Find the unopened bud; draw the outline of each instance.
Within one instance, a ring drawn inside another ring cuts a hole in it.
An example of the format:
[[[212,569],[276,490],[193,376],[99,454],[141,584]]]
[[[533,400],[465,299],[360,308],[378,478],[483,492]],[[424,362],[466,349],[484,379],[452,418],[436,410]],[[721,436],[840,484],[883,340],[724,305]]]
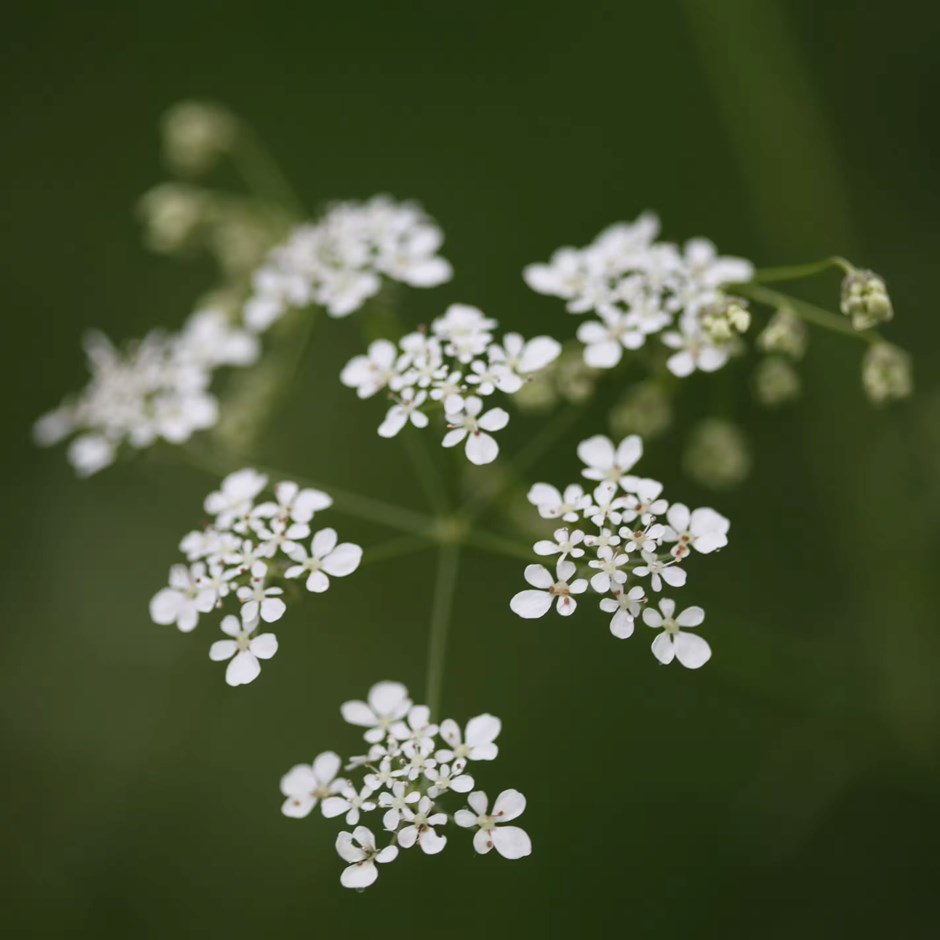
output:
[[[783,404],[799,396],[801,384],[799,375],[788,360],[779,356],[771,356],[762,360],[755,369],[754,378],[754,391],[759,402],[771,407]]]
[[[728,296],[704,308],[701,315],[702,327],[707,338],[715,345],[725,345],[737,335],[745,333],[750,327],[751,317],[745,300]]]
[[[720,419],[706,419],[693,430],[683,457],[684,467],[688,476],[705,486],[715,489],[729,489],[739,484],[748,476],[751,466],[751,457],[745,437],[738,426]]]
[[[799,360],[805,353],[808,340],[806,326],[797,316],[785,308],[781,308],[775,313],[757,338],[757,345],[762,351],[770,353],[779,353]]]
[[[186,101],[173,106],[165,114],[162,122],[164,154],[170,166],[184,173],[200,173],[210,169],[220,156],[231,148],[237,131],[237,120],[232,114],[220,106],[205,102]]]
[[[853,328],[857,330],[865,330],[892,319],[893,315],[893,308],[883,279],[873,272],[856,268],[845,277],[842,284],[841,307],[842,312],[851,318]]]
[[[909,397],[913,390],[913,380],[911,360],[908,354],[900,348],[887,343],[877,343],[870,347],[862,361],[862,381],[863,387],[870,400],[876,404],[883,404],[889,401]]]
[[[210,205],[210,199],[205,191],[188,185],[173,183],[165,183],[151,189],[142,196],[138,203],[138,213],[145,226],[144,240],[151,250],[162,253],[173,253],[187,246],[200,226],[206,221]]]
[[[611,430],[620,437],[633,433],[645,438],[651,438],[660,434],[668,428],[672,421],[672,409],[669,397],[659,384],[653,381],[645,381],[632,386],[620,401],[612,409],[609,415]]]

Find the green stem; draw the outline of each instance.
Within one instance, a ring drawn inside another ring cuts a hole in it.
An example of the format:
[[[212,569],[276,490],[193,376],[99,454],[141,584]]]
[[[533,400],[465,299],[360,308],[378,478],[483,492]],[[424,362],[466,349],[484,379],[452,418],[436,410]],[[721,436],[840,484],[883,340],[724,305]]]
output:
[[[445,483],[436,464],[429,451],[426,440],[422,434],[410,434],[407,427],[401,435],[402,442],[431,507],[437,515],[446,516],[450,511],[450,501]]]
[[[432,517],[370,497],[335,487],[292,472],[285,472],[236,455],[229,455],[231,462],[253,467],[257,470],[279,480],[291,480],[301,485],[323,490],[332,498],[335,508],[349,516],[380,524],[390,528],[421,536],[433,528],[435,522]],[[190,447],[176,449],[184,455],[190,464],[214,476],[224,476],[233,471],[230,461],[220,462]]]
[[[298,217],[302,217],[305,213],[300,199],[287,177],[262,141],[248,125],[241,124],[231,152],[232,162],[250,190],[256,195],[280,205]]]
[[[463,541],[468,545],[484,551],[499,555],[529,562],[533,562],[533,554],[531,548],[499,535],[481,531],[470,528],[465,531]]]
[[[418,535],[403,535],[369,548],[363,555],[361,565],[369,564],[379,561],[385,561],[405,556],[412,553],[419,552],[429,547],[430,543],[426,537]]]
[[[855,267],[845,259],[838,256],[832,256],[816,262],[799,265],[757,269],[754,274],[752,283],[762,283],[802,279],[835,267],[841,268],[848,275]]]
[[[843,335],[854,337],[870,344],[881,342],[880,336],[875,330],[856,331],[845,317],[789,295],[767,288],[752,284],[737,286],[736,291],[749,298],[776,308],[786,308],[805,321],[812,324]]]
[[[459,557],[459,546],[455,543],[441,545],[436,576],[428,643],[427,671],[426,684],[427,704],[433,716],[438,715],[441,701],[447,641],[457,577]]]

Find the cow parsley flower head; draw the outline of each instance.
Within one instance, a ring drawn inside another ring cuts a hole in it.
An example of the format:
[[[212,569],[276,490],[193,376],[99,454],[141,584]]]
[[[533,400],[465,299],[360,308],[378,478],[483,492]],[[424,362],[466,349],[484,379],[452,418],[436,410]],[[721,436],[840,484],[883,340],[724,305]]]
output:
[[[418,849],[425,855],[437,855],[451,843],[450,824],[474,830],[473,847],[481,855],[493,848],[506,859],[519,859],[531,853],[531,841],[521,828],[509,825],[525,808],[525,797],[516,790],[503,791],[489,811],[485,793],[472,791],[476,780],[468,771],[468,762],[492,762],[500,752],[495,740],[503,730],[499,718],[486,713],[470,719],[464,728],[450,717],[437,724],[427,706],[414,704],[404,684],[386,680],[372,686],[364,700],[350,700],[340,708],[345,721],[363,730],[369,753],[346,761],[347,778],[338,776],[341,762],[336,752],[323,752],[311,765],[297,764],[281,778],[282,812],[292,818],[306,818],[319,803],[323,818],[344,817],[346,824],[358,828],[340,833],[336,841],[337,852],[348,865],[339,878],[345,887],[365,888],[377,880],[377,865],[395,860],[400,852]],[[461,808],[465,794],[471,809]]]
[[[194,312],[179,333],[153,332],[119,350],[100,332],[87,333],[84,343],[92,378],[84,390],[38,420],[34,427],[34,438],[40,445],[52,445],[74,435],[67,457],[80,477],[100,471],[115,461],[122,450],[141,450],[161,440],[174,444],[186,443],[194,433],[216,425],[220,407],[210,388],[215,370],[225,366],[241,367],[253,364],[259,353],[257,338],[229,322],[223,312],[211,309]]]
[[[414,203],[398,203],[385,196],[377,196],[365,202],[341,202],[333,205],[319,221],[297,227],[285,242],[271,250],[264,264],[254,274],[252,295],[245,307],[245,320],[248,327],[261,333],[292,308],[299,308],[314,304],[324,307],[331,317],[345,317],[355,312],[379,292],[385,279],[419,287],[433,287],[451,279],[452,266],[437,253],[444,239],[440,228]]]
[[[273,633],[256,634],[259,623],[270,624],[281,620],[288,610],[284,587],[294,578],[305,577],[308,590],[319,593],[331,587],[330,577],[346,577],[359,567],[363,549],[352,543],[338,543],[337,533],[329,527],[314,534],[309,555],[298,539],[307,539],[314,514],[332,505],[330,497],[322,491],[290,481],[279,481],[270,494],[268,476],[250,467],[230,473],[204,501],[204,509],[212,520],[202,531],[194,530],[181,539],[180,548],[189,564],[172,566],[169,585],[157,592],[150,602],[151,619],[158,624],[175,624],[186,633],[196,628],[200,618],[219,608],[236,607],[237,613],[222,617],[221,628],[228,638],[213,643],[209,655],[215,661],[229,661],[225,679],[229,685],[241,685],[253,681],[261,671],[260,661],[271,658],[279,646]]]
[[[592,313],[598,318],[583,322],[577,331],[586,364],[599,370],[618,366],[625,351],[641,349],[654,334],[674,352],[668,357],[668,369],[680,377],[697,370],[714,371],[726,364],[733,348],[731,340],[748,328],[750,320],[743,302],[727,297],[723,288],[752,280],[754,267],[744,259],[719,256],[712,242],[700,238],[689,241],[682,249],[671,243],[654,241],[659,231],[659,221],[648,212],[631,224],[620,224],[606,229],[586,248],[559,248],[548,264],[529,265],[524,271],[524,278],[532,290],[564,299],[569,312],[576,314]]]
[[[494,434],[507,426],[510,414],[502,407],[486,407],[485,400],[497,392],[510,395],[519,392],[532,375],[547,367],[560,354],[560,343],[545,335],[526,341],[520,334],[507,334],[501,342],[493,342],[497,322],[475,307],[455,303],[430,324],[430,330],[410,332],[394,344],[387,340],[373,341],[366,353],[352,358],[341,371],[340,381],[364,399],[386,390],[392,403],[378,429],[380,437],[393,437],[410,425],[423,430],[431,424],[429,414],[442,416],[446,427],[441,444],[446,448],[462,445],[468,460],[477,466],[493,462],[499,454],[499,446]]]
[[[570,616],[577,607],[576,597],[590,589],[601,596],[600,611],[611,616],[609,628],[612,635],[623,640],[633,634],[637,616],[646,615],[649,590],[659,593],[666,586],[677,588],[686,585],[684,564],[693,553],[710,554],[726,546],[729,521],[711,508],[690,509],[683,503],[670,504],[662,495],[662,484],[633,472],[643,453],[641,438],[628,436],[617,444],[601,434],[581,441],[576,451],[583,464],[582,477],[598,483],[592,493],[585,494],[580,484],[571,484],[562,492],[552,485],[540,482],[530,488],[528,498],[543,519],[562,518],[577,528],[556,530],[553,541],[542,539],[534,544],[536,554],[559,556],[554,574],[538,563],[526,567],[524,575],[530,587],[515,594],[509,606],[520,618],[535,619],[546,615],[554,605],[559,614]],[[665,647],[662,640],[653,650],[658,658]],[[697,638],[679,643],[695,648]]]

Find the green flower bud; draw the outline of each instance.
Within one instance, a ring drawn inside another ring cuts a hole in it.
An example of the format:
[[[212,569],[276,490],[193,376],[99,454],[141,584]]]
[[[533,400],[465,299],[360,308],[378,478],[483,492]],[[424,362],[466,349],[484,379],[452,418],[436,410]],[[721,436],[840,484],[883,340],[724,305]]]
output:
[[[144,242],[151,251],[169,254],[189,248],[209,217],[212,200],[206,191],[189,185],[174,183],[163,183],[144,193],[137,204],[138,214],[144,225]]]
[[[766,326],[757,337],[757,345],[762,351],[770,353],[779,353],[799,360],[805,353],[808,342],[807,330],[805,325],[795,314],[784,308],[780,308],[772,317]]]
[[[800,392],[801,384],[799,375],[788,360],[779,356],[770,356],[758,363],[754,375],[754,388],[757,399],[762,404],[771,407],[783,404],[798,397]]]
[[[872,271],[855,269],[845,277],[842,284],[841,309],[843,313],[851,318],[853,328],[862,331],[893,319],[893,308],[883,279]]]
[[[223,153],[230,149],[237,132],[237,119],[229,112],[220,106],[204,102],[189,101],[176,104],[168,110],[162,119],[163,145],[165,158],[171,167],[186,174],[197,174],[209,170]]]
[[[660,434],[668,428],[672,422],[672,407],[669,397],[659,384],[653,381],[645,381],[632,386],[612,409],[609,415],[610,428],[619,438],[635,432],[644,438],[651,438]]]
[[[877,343],[870,347],[862,361],[862,381],[863,387],[870,400],[876,404],[884,404],[890,401],[909,397],[913,391],[913,377],[910,356],[900,348],[887,343]]]
[[[750,328],[751,316],[747,308],[747,302],[739,298],[727,296],[704,308],[701,314],[702,327],[708,340],[716,345],[725,345],[738,335],[745,333]]]
[[[719,419],[705,419],[691,433],[683,458],[684,468],[689,477],[712,489],[729,489],[740,484],[748,476],[751,466],[750,452],[744,434],[736,424]]]

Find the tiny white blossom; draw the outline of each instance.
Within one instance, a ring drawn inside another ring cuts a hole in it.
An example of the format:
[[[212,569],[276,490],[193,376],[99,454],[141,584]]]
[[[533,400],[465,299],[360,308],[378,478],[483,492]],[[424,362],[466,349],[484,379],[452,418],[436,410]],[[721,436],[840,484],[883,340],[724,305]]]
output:
[[[419,410],[428,397],[425,391],[416,391],[412,388],[405,388],[395,400],[395,404],[391,406],[378,430],[379,435],[385,438],[395,437],[409,421],[414,426],[418,428],[425,428],[429,422],[428,416],[423,412]]]
[[[710,646],[703,638],[685,631],[700,625],[704,619],[704,610],[696,606],[690,607],[675,615],[675,602],[664,597],[659,603],[659,610],[650,607],[643,610],[643,620],[650,627],[663,630],[652,642],[652,650],[657,659],[664,664],[669,664],[675,657],[685,668],[696,669],[705,664],[711,656]]]
[[[644,561],[644,565],[636,567],[633,573],[638,577],[650,577],[653,590],[658,592],[662,590],[663,582],[672,587],[682,587],[686,582],[686,572],[672,561],[664,562],[651,553],[643,550],[640,554]]]
[[[356,389],[359,398],[368,398],[387,386],[396,374],[395,364],[398,357],[398,351],[393,343],[380,338],[369,345],[367,354],[353,357],[342,370],[340,378],[343,385]]]
[[[249,683],[260,675],[261,668],[259,660],[267,660],[274,656],[278,647],[277,637],[270,632],[253,637],[253,633],[257,626],[257,620],[240,620],[236,616],[228,615],[221,621],[221,629],[230,639],[220,640],[213,643],[208,656],[214,661],[230,660],[225,675],[226,682],[232,687]]]
[[[181,632],[190,632],[197,626],[199,614],[211,611],[215,605],[218,596],[217,592],[203,582],[205,567],[200,561],[190,567],[178,564],[171,567],[169,577],[169,587],[160,590],[150,601],[150,616],[155,623],[163,625],[176,624]]]
[[[369,799],[372,795],[373,791],[366,785],[359,791],[347,783],[341,790],[339,795],[330,795],[323,800],[322,811],[325,818],[332,818],[346,812],[345,821],[347,825],[357,825],[361,812],[370,812],[376,808],[376,803]]]
[[[636,586],[628,590],[616,589],[612,591],[613,596],[601,599],[599,606],[602,611],[614,614],[610,624],[610,630],[613,636],[622,639],[630,637],[634,633],[635,619],[639,614],[644,596],[644,592],[642,586]]]
[[[351,833],[344,831],[337,834],[336,849],[341,858],[351,864],[341,873],[341,884],[346,887],[362,889],[374,883],[378,876],[376,863],[387,863],[393,861],[398,855],[398,847],[391,845],[377,850],[374,834],[364,826],[359,826]]]
[[[460,726],[452,719],[445,719],[440,725],[440,736],[449,747],[437,751],[436,755],[437,761],[446,762],[472,760],[494,760],[498,754],[498,746],[494,743],[501,730],[501,720],[491,714],[483,714],[470,719],[466,726],[465,733],[461,734]]]
[[[339,577],[347,576],[358,568],[363,554],[361,547],[353,543],[337,544],[337,532],[331,528],[325,528],[314,535],[311,543],[310,554],[301,546],[296,546],[287,552],[294,564],[286,569],[285,577],[291,579],[307,575],[306,586],[308,591],[320,593],[326,591],[330,583],[328,576]]]
[[[237,588],[237,596],[242,605],[242,616],[247,621],[260,619],[267,623],[272,623],[280,619],[286,610],[286,605],[280,597],[284,589],[264,584],[268,568],[264,561],[257,561],[251,568],[251,584]]]
[[[433,812],[433,802],[428,796],[422,796],[415,809],[406,804],[401,809],[402,818],[406,824],[397,833],[398,844],[404,848],[409,848],[417,843],[425,854],[438,854],[446,845],[447,837],[439,835],[433,827],[445,825],[448,818],[446,814],[439,812]]]
[[[299,764],[294,766],[281,778],[280,785],[281,792],[286,798],[282,806],[282,814],[292,818],[304,818],[315,808],[318,803],[338,791],[346,781],[336,778],[342,764],[339,756],[331,750],[318,755],[311,764]]]
[[[663,533],[663,540],[667,542],[677,542],[673,552],[679,558],[691,548],[699,552],[706,554],[727,546],[727,535],[730,525],[729,520],[711,508],[700,508],[690,512],[687,506],[675,502],[669,509],[667,515],[668,526]]]
[[[577,529],[570,532],[565,528],[558,528],[553,534],[554,540],[539,540],[533,547],[536,554],[543,556],[558,554],[562,559],[567,557],[578,558],[584,556],[584,548],[577,547],[586,539],[583,530]]]
[[[383,817],[383,825],[386,830],[392,832],[396,831],[402,818],[403,811],[411,804],[417,803],[421,797],[421,793],[415,789],[408,789],[411,784],[398,780],[391,783],[391,789],[380,793],[378,799],[378,805],[386,811]]]
[[[279,517],[297,524],[308,524],[317,512],[331,506],[333,501],[328,494],[313,488],[301,488],[297,483],[290,481],[281,481],[275,487],[276,502],[265,502],[255,507],[254,514],[262,518]]]
[[[250,468],[246,468],[228,475],[223,480],[219,490],[209,494],[205,500],[204,507],[206,512],[215,517],[215,525],[221,529],[229,528],[234,520],[249,511],[255,498],[264,488],[267,482],[267,477]]]
[[[616,553],[610,547],[603,547],[597,550],[597,559],[589,561],[589,567],[598,569],[598,573],[591,577],[591,586],[597,593],[605,593],[627,581],[627,573],[622,569],[630,560],[628,554]]]
[[[590,480],[605,481],[619,484],[623,483],[629,472],[642,456],[643,451],[642,440],[636,435],[631,435],[625,438],[615,447],[610,439],[602,435],[596,435],[578,444],[577,452],[578,456],[586,466],[581,475]]]
[[[425,777],[432,783],[427,792],[430,798],[436,800],[443,794],[450,791],[465,793],[473,789],[475,782],[471,775],[464,773],[465,761],[455,761],[453,765],[443,764],[437,767],[425,769]]]
[[[488,352],[491,361],[503,363],[520,377],[526,377],[538,372],[545,368],[558,358],[561,352],[561,344],[556,340],[547,336],[539,336],[527,341],[518,333],[509,333],[504,336],[501,344],[490,345]]]
[[[488,464],[495,460],[499,452],[498,444],[488,432],[500,430],[509,423],[509,415],[503,408],[493,408],[481,414],[483,403],[478,396],[468,396],[464,401],[462,411],[447,413],[446,417],[450,429],[442,441],[444,447],[453,447],[466,439],[465,453],[470,462],[476,465]]]
[[[483,855],[494,848],[506,859],[518,859],[531,854],[531,841],[527,833],[518,826],[509,826],[504,824],[517,818],[524,812],[526,804],[525,797],[519,791],[510,789],[500,793],[494,803],[492,813],[488,813],[488,801],[485,793],[481,791],[472,792],[468,798],[470,809],[459,809],[454,817],[454,823],[463,828],[479,827],[473,838],[474,850]]]
[[[341,706],[342,716],[348,723],[369,729],[364,734],[366,741],[374,744],[384,739],[393,725],[407,714],[412,705],[407,689],[402,683],[386,681],[373,685],[369,691],[367,702],[356,700],[348,701]]]
[[[584,493],[583,487],[577,484],[572,484],[566,487],[563,493],[553,486],[545,483],[536,483],[530,489],[527,495],[528,501],[536,506],[541,517],[551,519],[559,518],[567,522],[574,522],[578,520],[582,511],[590,504],[590,496]]]
[[[564,560],[558,562],[556,570],[557,580],[543,565],[528,565],[525,570],[525,579],[536,590],[525,590],[515,594],[510,603],[511,610],[525,619],[539,618],[548,612],[555,600],[558,613],[566,616],[573,613],[577,605],[574,595],[582,593],[587,589],[588,583],[586,579],[570,580],[575,573],[577,567],[571,562]]]

